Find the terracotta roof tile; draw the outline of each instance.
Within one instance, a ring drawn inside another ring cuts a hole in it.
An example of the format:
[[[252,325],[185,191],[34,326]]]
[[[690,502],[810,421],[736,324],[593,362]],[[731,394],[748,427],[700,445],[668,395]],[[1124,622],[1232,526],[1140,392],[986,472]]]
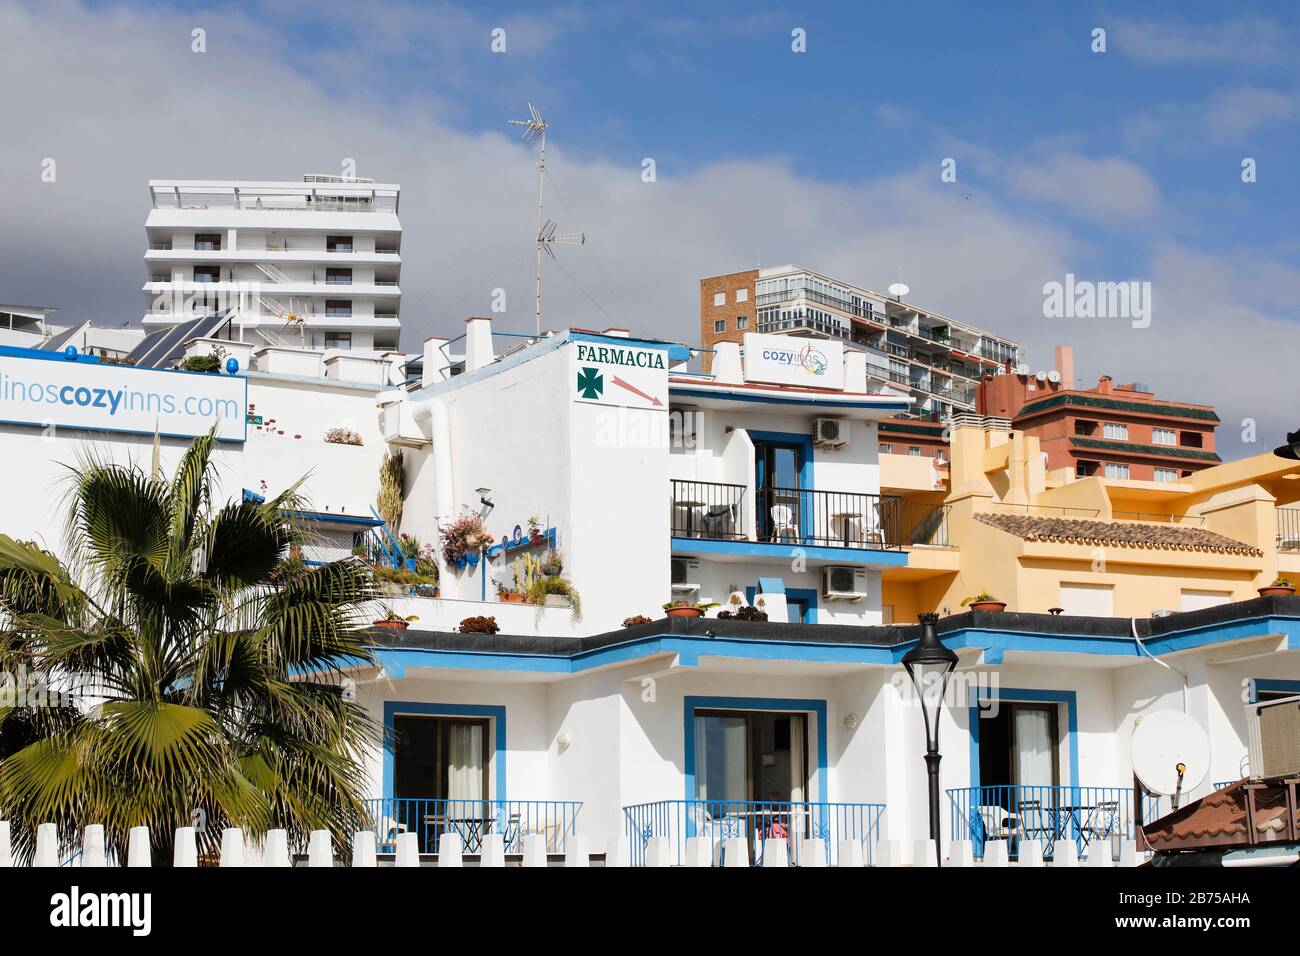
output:
[[[1199,800],[1144,826],[1143,831],[1152,850],[1164,850],[1251,845],[1247,831],[1246,788],[1249,781],[1243,780],[1218,790]],[[1257,841],[1266,843],[1286,839],[1286,785],[1277,781],[1266,781],[1256,786],[1256,810],[1254,823]]]
[[[1091,545],[1106,545],[1169,550],[1200,551],[1255,556],[1262,556],[1260,550],[1231,538],[1205,529],[1166,524],[1135,522],[1109,522],[1096,520],[992,513],[982,513],[975,516],[983,523],[1030,541],[1045,541]]]

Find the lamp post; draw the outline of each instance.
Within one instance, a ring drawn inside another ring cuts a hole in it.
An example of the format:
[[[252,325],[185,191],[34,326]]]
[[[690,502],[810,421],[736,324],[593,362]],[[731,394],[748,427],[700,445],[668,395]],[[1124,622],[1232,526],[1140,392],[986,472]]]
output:
[[[938,724],[948,681],[958,661],[957,654],[942,643],[937,632],[938,613],[924,613],[919,616],[921,635],[916,645],[903,656],[902,663],[909,675],[917,692],[925,724],[927,750],[925,759],[928,777],[930,838],[935,842],[937,862],[941,866],[942,856],[939,835],[939,768],[941,757],[938,744]],[[939,689],[932,702],[927,695],[936,685]]]

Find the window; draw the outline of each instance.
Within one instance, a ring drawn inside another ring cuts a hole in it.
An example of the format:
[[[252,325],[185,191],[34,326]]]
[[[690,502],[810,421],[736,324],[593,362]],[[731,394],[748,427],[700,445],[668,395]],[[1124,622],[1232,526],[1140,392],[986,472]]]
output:
[[[193,272],[193,281],[197,283],[212,283],[220,281],[220,267],[214,266],[195,266]]]
[[[748,317],[744,315],[736,317],[736,328],[739,330],[744,330],[748,328]]]
[[[1109,479],[1127,480],[1130,476],[1129,464],[1119,463],[1107,463],[1105,466],[1105,477]]]
[[[892,454],[892,444],[888,443],[882,443],[880,446],[880,452],[886,454]]]
[[[482,719],[412,716],[399,715],[394,718],[393,794],[395,798],[394,824],[420,836],[421,852],[435,852],[440,827],[431,823],[429,800],[457,801],[448,807],[447,816],[473,817],[484,812],[477,804],[487,799],[489,784],[489,720]]]
[[[1159,428],[1154,428],[1152,432],[1152,442],[1155,444],[1172,446],[1177,444],[1177,436],[1175,431],[1171,429]]]
[[[1091,436],[1095,431],[1095,427],[1096,423],[1084,420],[1075,420],[1074,434],[1084,436]]]
[[[325,305],[325,315],[333,317],[350,317],[352,314],[352,302],[349,300],[326,300]]]
[[[735,297],[735,301],[739,303],[748,301],[748,288],[741,288],[736,290]]]
[[[1060,784],[1060,734],[1059,705],[999,701],[996,709],[979,721],[979,769],[981,785],[993,787],[1050,787]]]
[[[726,304],[726,292],[719,292],[714,294],[713,302],[714,306],[721,306]]]
[[[198,251],[221,251],[221,237],[220,233],[213,233],[211,234],[195,234],[194,248]]]
[[[1201,448],[1203,444],[1203,437],[1201,433],[1185,431],[1181,433],[1179,444],[1184,447]]]
[[[352,270],[349,268],[327,268],[326,273],[326,284],[341,285],[348,285],[352,284]]]
[[[327,349],[351,349],[351,332],[345,332],[327,331],[325,334],[325,340],[324,347]]]
[[[1107,423],[1104,427],[1104,438],[1114,440],[1128,440],[1128,427],[1124,424]]]
[[[1170,468],[1156,467],[1154,470],[1154,480],[1158,482],[1172,482],[1178,480],[1178,473],[1176,469]]]
[[[921,453],[921,450],[919,446],[908,446],[908,456],[919,457]]]
[[[714,330],[715,334],[723,334],[726,330],[726,323],[725,319],[717,319],[714,324]]]
[[[350,236],[328,236],[326,242],[326,249],[328,252],[341,253],[349,253],[353,252],[353,238]]]
[[[764,801],[801,803],[808,798],[808,736],[805,715],[796,713],[697,710],[694,714],[696,798],[702,800]]]

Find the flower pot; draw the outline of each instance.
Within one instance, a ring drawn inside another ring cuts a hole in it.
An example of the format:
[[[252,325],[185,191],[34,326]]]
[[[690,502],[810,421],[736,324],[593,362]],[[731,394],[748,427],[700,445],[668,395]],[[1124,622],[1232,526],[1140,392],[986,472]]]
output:
[[[500,601],[504,603],[521,604],[525,602],[525,599],[523,594],[516,592],[507,592],[507,593],[500,595]]]
[[[999,612],[1004,611],[1007,606],[1005,602],[997,601],[981,601],[977,602],[973,602],[968,606],[973,610],[995,612]]]
[[[1274,596],[1281,596],[1292,595],[1296,593],[1296,589],[1291,586],[1282,586],[1271,585],[1257,590],[1261,597]]]
[[[669,617],[694,618],[698,618],[703,616],[703,611],[698,608],[692,607],[674,607],[666,609],[666,615]]]
[[[373,627],[397,631],[405,631],[409,626],[409,622],[402,620],[379,619],[372,622]]]

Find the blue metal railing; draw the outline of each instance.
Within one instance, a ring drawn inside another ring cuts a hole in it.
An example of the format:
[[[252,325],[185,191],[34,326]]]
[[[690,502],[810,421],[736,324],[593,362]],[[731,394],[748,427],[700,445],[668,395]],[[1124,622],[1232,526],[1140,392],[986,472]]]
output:
[[[764,839],[784,838],[788,843],[790,863],[796,863],[803,841],[821,838],[827,865],[838,863],[841,840],[855,840],[863,845],[864,860],[869,861],[881,834],[882,804],[864,803],[786,802],[723,800],[666,800],[623,807],[633,865],[642,866],[647,862],[647,847],[651,838],[668,838],[670,865],[681,865],[685,862],[686,842],[690,837],[705,837],[712,843],[712,865],[724,865],[727,839],[740,838],[746,839],[748,863],[761,864]]]
[[[982,858],[986,843],[998,840],[1006,841],[1010,858],[1016,858],[1025,841],[1034,841],[1041,845],[1044,859],[1051,860],[1054,841],[1073,839],[1081,857],[1092,847],[1107,846],[1114,860],[1118,858],[1122,841],[1136,839],[1133,788],[1076,786],[986,786],[988,787],[948,789],[951,812],[951,839],[972,841],[974,856]],[[1144,795],[1142,821],[1148,823],[1164,814],[1163,798]]]
[[[457,833],[461,838],[465,853],[476,854],[480,851],[483,837],[490,834],[502,836],[507,853],[522,853],[526,836],[535,835],[543,836],[547,853],[565,853],[568,838],[575,833],[577,817],[583,803],[579,801],[504,800],[478,800],[423,798],[377,798],[366,801],[369,818],[368,825],[376,834],[380,852],[394,852],[397,836],[402,833],[416,833],[421,853],[436,853],[443,833]]]

